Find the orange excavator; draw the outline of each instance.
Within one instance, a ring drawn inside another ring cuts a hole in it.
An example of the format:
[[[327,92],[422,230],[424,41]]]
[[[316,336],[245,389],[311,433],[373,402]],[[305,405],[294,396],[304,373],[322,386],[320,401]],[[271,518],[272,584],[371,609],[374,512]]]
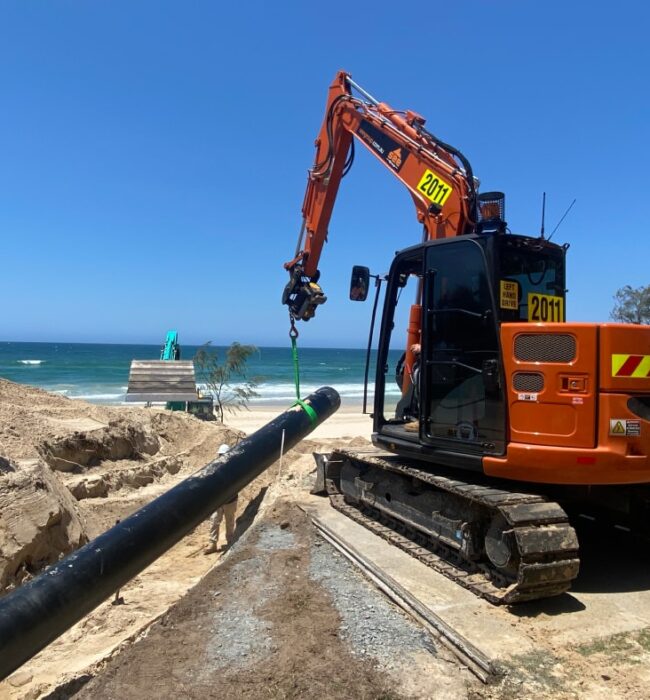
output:
[[[646,537],[650,534],[650,326],[565,322],[565,255],[567,249],[544,238],[510,234],[505,222],[505,196],[498,192],[480,193],[469,162],[461,152],[432,135],[417,112],[396,110],[376,100],[341,71],[331,85],[302,209],[304,218],[294,258],[284,265],[291,276],[282,296],[293,320],[310,320],[326,298],[319,284],[318,266],[340,182],[353,162],[355,140],[363,145],[408,189],[424,232],[422,242],[397,253],[387,274],[376,363],[372,450],[339,449],[318,459],[318,479],[334,506],[362,524],[493,603],[511,603],[556,595],[568,590],[579,569],[578,539],[567,513],[594,513]],[[366,299],[371,276],[367,267],[354,266],[350,298]],[[390,349],[394,329],[406,325],[403,356],[397,363]],[[383,278],[375,275],[377,295]]]

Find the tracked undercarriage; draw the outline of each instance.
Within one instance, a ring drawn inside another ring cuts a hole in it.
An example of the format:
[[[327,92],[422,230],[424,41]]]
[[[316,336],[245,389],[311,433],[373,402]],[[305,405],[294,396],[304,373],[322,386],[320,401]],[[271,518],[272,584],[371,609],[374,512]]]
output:
[[[579,569],[578,540],[564,510],[557,504],[537,495],[500,490],[480,480],[458,478],[459,472],[424,471],[408,461],[387,452],[339,450],[318,461],[320,481],[335,508],[451,579],[494,604],[508,604],[558,595],[568,590]]]

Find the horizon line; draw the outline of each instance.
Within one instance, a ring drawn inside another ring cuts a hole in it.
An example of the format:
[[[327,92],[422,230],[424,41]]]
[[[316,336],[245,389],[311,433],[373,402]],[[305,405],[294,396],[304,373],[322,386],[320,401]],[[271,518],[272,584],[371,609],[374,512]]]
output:
[[[161,347],[165,345],[164,341],[159,343],[151,342],[118,342],[96,341],[35,341],[13,340],[0,340],[0,345],[17,344],[37,344],[60,345],[89,345],[142,346]],[[320,349],[343,350],[366,350],[366,347],[319,346],[313,345],[301,345],[301,349]],[[221,348],[227,348],[234,342],[241,342],[239,341],[232,341],[231,343],[219,344],[210,342],[208,343],[185,343],[186,346],[195,347],[201,347],[208,344]],[[259,345],[252,343],[239,343],[242,345],[253,345],[258,348],[281,349],[290,348],[290,344],[284,345]]]

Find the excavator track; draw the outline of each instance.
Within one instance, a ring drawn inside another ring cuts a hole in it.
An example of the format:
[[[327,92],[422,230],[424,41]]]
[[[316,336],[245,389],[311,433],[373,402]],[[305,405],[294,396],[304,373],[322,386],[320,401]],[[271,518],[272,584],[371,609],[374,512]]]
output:
[[[338,450],[329,456],[329,462],[362,472],[368,469],[399,476],[404,483],[455,502],[463,511],[461,520],[469,513],[475,514],[475,522],[464,520],[461,528],[476,541],[477,537],[484,543],[482,548],[464,546],[459,535],[460,545],[444,535],[437,536],[419,526],[412,517],[399,517],[379,503],[380,498],[357,498],[341,491],[340,468],[338,477],[326,476],[325,485],[333,507],[414,557],[493,604],[510,604],[560,595],[568,590],[579,569],[577,537],[564,511],[559,505],[536,494],[516,493],[469,481],[424,471],[388,453]],[[353,479],[358,483],[365,483],[361,476]]]

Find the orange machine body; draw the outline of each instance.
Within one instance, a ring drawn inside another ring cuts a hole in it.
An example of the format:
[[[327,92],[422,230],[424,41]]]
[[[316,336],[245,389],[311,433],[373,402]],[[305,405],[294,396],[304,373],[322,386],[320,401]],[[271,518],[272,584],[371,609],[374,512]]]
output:
[[[500,326],[509,432],[507,451],[505,457],[484,457],[484,472],[492,476],[530,482],[579,485],[612,485],[650,482],[650,327],[619,324],[547,323],[505,323]]]
[[[483,470],[487,475],[527,482],[574,485],[606,485],[650,483],[650,327],[614,324],[504,322],[499,326],[506,411],[506,453],[502,456],[483,456]],[[351,163],[353,142],[361,143],[408,190],[414,202],[418,221],[423,225],[423,240],[458,238],[478,231],[486,214],[469,162],[460,152],[424,129],[425,120],[415,112],[395,110],[361,90],[346,72],[340,71],[330,86],[323,123],[315,143],[316,151],[302,206],[303,224],[293,260],[284,264],[291,276],[283,297],[293,319],[309,320],[325,298],[320,288],[318,267],[340,183]],[[422,341],[422,303],[420,291],[411,309],[406,341],[403,397],[408,394],[415,357],[412,347]]]
[[[387,281],[376,361],[372,443],[380,453],[343,447],[319,461],[319,480],[335,507],[358,508],[369,527],[378,521],[382,532],[394,527],[406,552],[435,551],[447,575],[492,602],[516,602],[564,593],[579,571],[578,539],[566,513],[584,514],[649,537],[650,509],[650,326],[565,323],[566,248],[543,238],[510,234],[505,220],[505,194],[479,191],[468,158],[424,128],[424,119],[410,110],[394,110],[362,89],[347,73],[339,72],[331,86],[302,205],[303,222],[293,259],[284,264],[290,275],[281,300],[288,307],[294,339],[296,320],[309,321],[326,298],[320,286],[319,263],[341,180],[352,165],[355,142],[365,147],[409,192],[422,228],[421,241],[397,253],[387,276],[371,275],[368,268],[354,267],[350,290],[356,287],[358,270],[377,280],[365,371],[368,377],[372,336],[381,282]],[[405,288],[418,286],[409,313],[404,354],[393,366],[402,397],[393,402],[391,344],[396,326],[401,330]]]

